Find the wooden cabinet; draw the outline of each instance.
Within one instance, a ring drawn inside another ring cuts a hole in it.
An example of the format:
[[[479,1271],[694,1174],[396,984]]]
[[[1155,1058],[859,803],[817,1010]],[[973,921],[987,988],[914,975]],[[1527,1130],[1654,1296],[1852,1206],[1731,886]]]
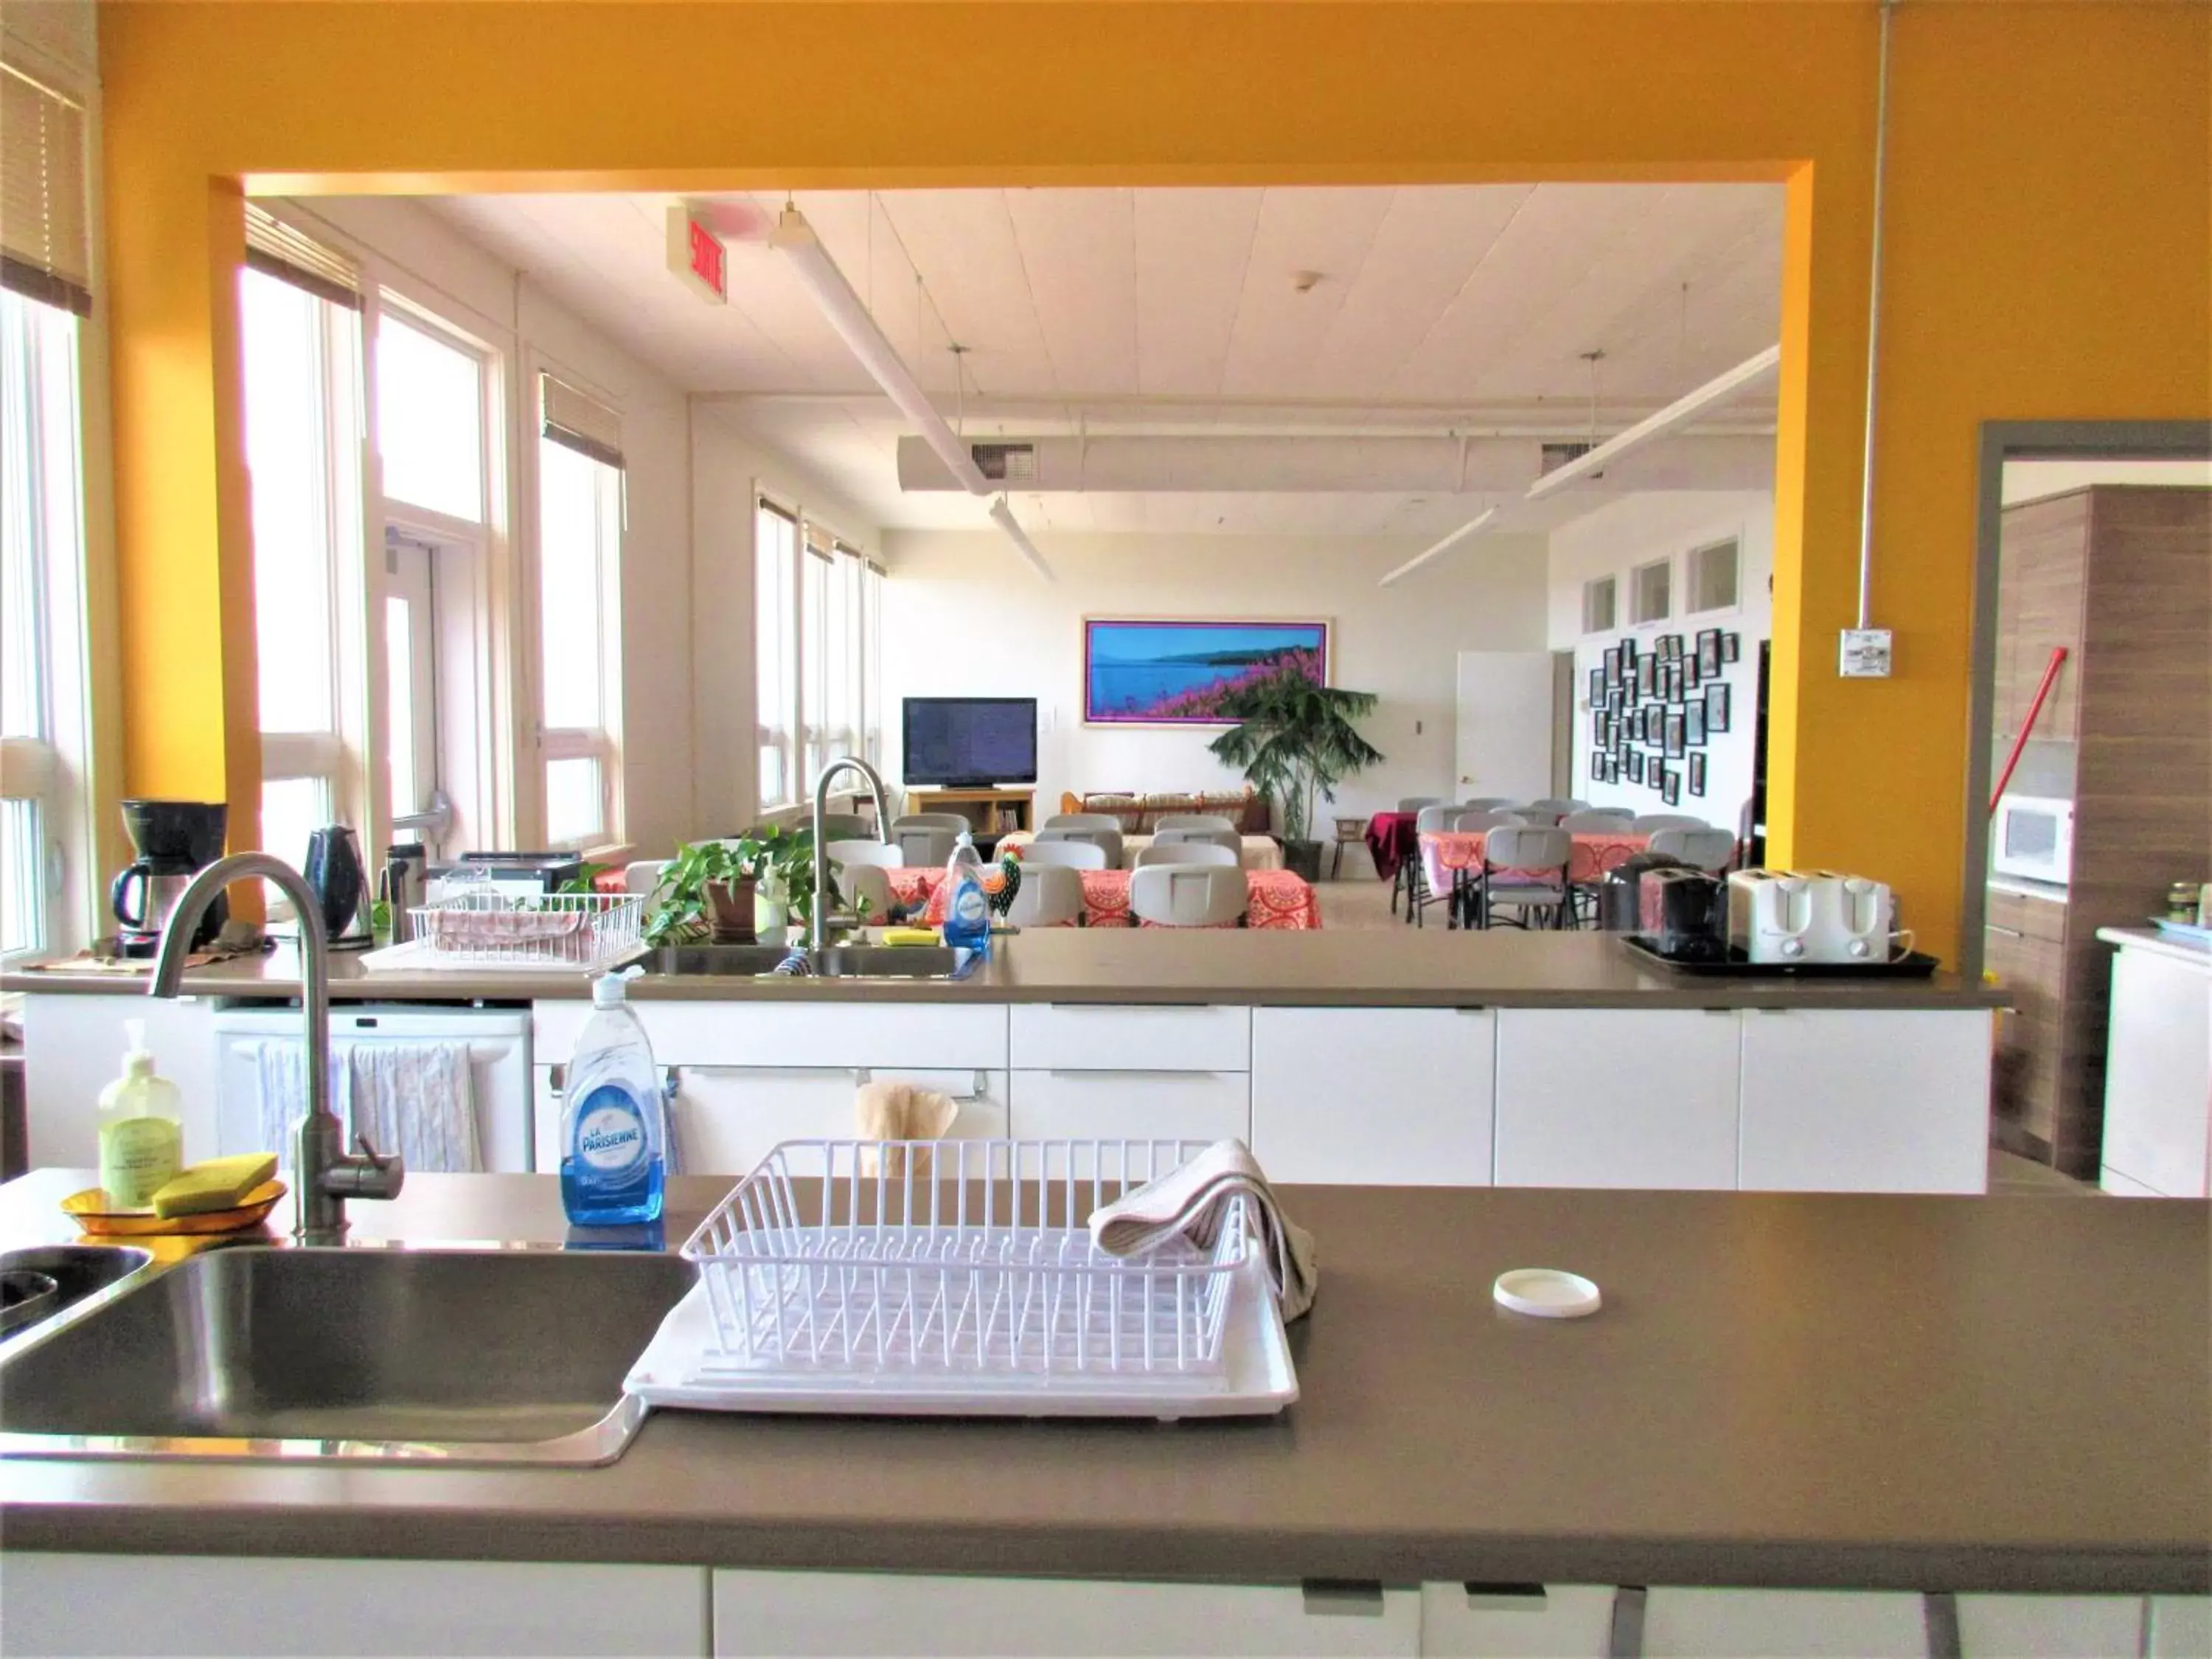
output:
[[[1425,1659],[1608,1659],[1617,1590],[1608,1585],[1497,1585],[1432,1582],[1421,1586],[1421,1652]]]
[[[1850,1011],[1751,1010],[1743,1012],[1739,1183],[1744,1190],[1981,1193],[1986,1188],[1987,1156],[1980,1138],[1989,1091],[1990,1023],[1986,1013],[1929,1011],[1873,1013]]]
[[[1765,1656],[1837,1656],[1841,1659],[1920,1659],[1928,1652],[1923,1598],[1909,1592],[1757,1589],[1653,1587],[1647,1596],[1641,1652],[1651,1659],[1765,1659]]]
[[[1252,1148],[1276,1182],[1354,1184],[1477,1186],[1491,1183],[1496,1015],[1481,1009],[1296,1008],[1255,1010],[1252,1033]]]
[[[2148,945],[2120,946],[2114,953],[2100,1182],[2107,1191],[2144,1190],[2166,1196],[2201,1198],[2212,1194],[2212,958],[2187,959]]]
[[[408,1656],[706,1656],[709,1646],[705,1568],[645,1565],[70,1554],[10,1551],[4,1566],[6,1649],[43,1655]]]
[[[1548,1010],[1500,1009],[1497,1018],[1495,1182],[1499,1186],[1729,1188],[1736,1186],[1740,1040],[1736,1011]]]

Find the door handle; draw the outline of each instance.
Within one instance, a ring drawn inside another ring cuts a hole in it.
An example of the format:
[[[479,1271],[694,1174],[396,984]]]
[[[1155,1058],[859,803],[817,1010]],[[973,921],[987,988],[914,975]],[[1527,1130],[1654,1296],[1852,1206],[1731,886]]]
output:
[[[1379,1581],[1352,1579],[1309,1578],[1301,1581],[1301,1593],[1304,1613],[1310,1616],[1341,1617],[1380,1617],[1384,1610],[1383,1589]]]

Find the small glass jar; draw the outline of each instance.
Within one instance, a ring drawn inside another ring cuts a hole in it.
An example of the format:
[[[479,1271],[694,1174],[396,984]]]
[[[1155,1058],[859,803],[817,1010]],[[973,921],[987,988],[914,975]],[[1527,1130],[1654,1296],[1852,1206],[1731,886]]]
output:
[[[2167,893],[2166,910],[2167,921],[2192,925],[2198,921],[2202,884],[2196,882],[2179,881],[2171,884]]]

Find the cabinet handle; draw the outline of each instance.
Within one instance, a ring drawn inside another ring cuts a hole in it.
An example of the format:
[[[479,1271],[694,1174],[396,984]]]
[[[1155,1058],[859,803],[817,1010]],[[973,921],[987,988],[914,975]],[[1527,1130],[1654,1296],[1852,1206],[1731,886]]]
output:
[[[1307,1578],[1300,1582],[1304,1612],[1310,1616],[1345,1617],[1380,1617],[1384,1610],[1383,1589],[1379,1581],[1355,1579]]]
[[[1639,1586],[1621,1586],[1615,1590],[1607,1649],[1607,1659],[1640,1659],[1643,1653],[1646,1589]]]
[[[1923,1621],[1927,1659],[1960,1659],[1962,1650],[1955,1595],[1950,1592],[1923,1593]]]
[[[1053,1011],[1069,1012],[1109,1012],[1115,1013],[1140,1012],[1212,1012],[1228,1006],[1206,1003],[1154,1003],[1135,1004],[1088,1003],[1074,1004],[1048,1002],[1042,1006]]]
[[[1452,1012],[1462,1015],[1488,1014],[1491,1011],[1487,1005],[1468,1005],[1455,1007]]]
[[[661,1087],[664,1100],[672,1102],[679,1091],[680,1083],[679,1068],[672,1066],[663,1069]],[[556,1063],[549,1068],[549,1082],[553,1096],[557,1098],[564,1095],[566,1085],[566,1066]]]
[[[700,1076],[810,1077],[849,1075],[857,1087],[872,1080],[878,1069],[890,1070],[896,1075],[959,1071],[963,1067],[917,1067],[903,1072],[897,1068],[826,1066],[752,1066],[732,1064],[693,1064],[682,1069]],[[989,1071],[980,1068],[973,1070],[969,1091],[963,1093],[949,1093],[946,1097],[957,1103],[975,1103],[989,1097]],[[665,1071],[664,1091],[672,1099],[679,1085],[678,1067],[672,1066]]]
[[[1544,1612],[1548,1602],[1546,1587],[1540,1583],[1465,1582],[1462,1586],[1470,1611]]]
[[[1045,1075],[1055,1077],[1190,1077],[1244,1076],[1243,1072],[1225,1072],[1216,1069],[1200,1069],[1166,1067],[1121,1066],[1117,1067],[1043,1067]]]

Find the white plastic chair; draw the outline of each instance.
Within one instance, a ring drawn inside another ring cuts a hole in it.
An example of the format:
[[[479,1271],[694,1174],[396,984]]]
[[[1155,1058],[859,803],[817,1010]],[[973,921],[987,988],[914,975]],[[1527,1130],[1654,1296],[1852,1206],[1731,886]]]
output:
[[[1412,798],[1400,798],[1395,810],[1401,813],[1416,813],[1423,808],[1440,804],[1440,797],[1415,797]]]
[[[1062,829],[1101,830],[1119,832],[1122,826],[1122,820],[1112,813],[1055,813],[1046,819],[1043,827],[1047,830]]]
[[[1009,922],[1025,928],[1079,924],[1085,911],[1085,893],[1079,870],[1048,864],[1039,866],[1025,855],[1021,880],[1006,914]]]
[[[1564,927],[1573,920],[1568,899],[1567,870],[1572,850],[1571,835],[1559,827],[1502,826],[1487,835],[1472,910],[1476,926],[1492,927],[1499,904],[1512,907],[1517,913],[1515,925],[1529,928],[1535,913],[1544,912],[1549,927]]]
[[[1515,810],[1522,804],[1515,798],[1496,797],[1469,798],[1458,803],[1461,810],[1496,811]]]
[[[901,815],[893,820],[893,830],[902,828],[939,828],[949,830],[956,836],[964,830],[971,830],[973,826],[963,814],[947,811],[925,811]]]
[[[1172,814],[1163,817],[1155,826],[1155,834],[1174,830],[1206,830],[1235,836],[1237,825],[1227,817],[1217,814]]]
[[[959,833],[948,828],[926,825],[895,825],[891,833],[891,843],[898,854],[897,864],[911,867],[933,867],[945,866],[951,858]]]
[[[649,896],[658,885],[662,871],[666,867],[668,860],[637,860],[624,866],[623,880],[624,891],[629,895]]]
[[[1565,813],[1562,811],[1538,804],[1510,809],[1505,815],[1522,826],[1544,828],[1557,827]]]
[[[1131,878],[1130,910],[1138,921],[1169,927],[1215,927],[1243,922],[1249,902],[1249,885],[1243,870],[1206,866],[1157,865],[1137,870]]]
[[[1486,832],[1493,829],[1518,823],[1518,818],[1511,812],[1484,809],[1460,810],[1449,819],[1448,827],[1455,833]]]
[[[1020,861],[1025,872],[1031,867],[1063,867],[1079,871],[1085,869],[1103,870],[1109,867],[1105,849],[1091,842],[1071,840],[1047,840],[1040,838],[1024,847]]]
[[[850,839],[830,842],[824,849],[827,860],[838,866],[861,865],[882,867],[898,867],[905,862],[897,845],[869,839]]]
[[[1627,831],[1632,816],[1626,809],[1607,808],[1592,808],[1569,813],[1561,818],[1558,826],[1570,832],[1616,833]]]
[[[1631,829],[1633,833],[1646,835],[1669,829],[1696,830],[1711,828],[1705,820],[1682,814],[1661,813],[1638,816],[1632,821]]]
[[[873,828],[868,819],[858,814],[844,813],[824,813],[814,826],[817,834],[828,843],[842,840],[870,838],[873,834]]]
[[[1163,828],[1154,833],[1153,846],[1205,844],[1220,848],[1240,858],[1243,845],[1241,837],[1232,830],[1185,827]]]
[[[1412,924],[1425,925],[1425,908],[1449,898],[1451,884],[1449,874],[1443,870],[1432,848],[1417,841],[1415,856],[1407,861],[1408,887],[1405,920]],[[1463,809],[1458,804],[1433,801],[1417,809],[1415,815],[1416,835],[1420,836],[1452,830]]]
[[[1587,810],[1590,803],[1575,798],[1542,798],[1528,803],[1530,811],[1552,812],[1556,817],[1563,817],[1571,812]]]
[[[1240,854],[1209,842],[1157,842],[1138,852],[1133,861],[1138,870],[1164,865],[1191,866],[1199,866],[1241,869]]]
[[[884,866],[872,862],[839,864],[834,877],[846,908],[857,914],[861,899],[868,903],[868,924],[879,927],[887,920],[894,898]]]
[[[1097,846],[1105,854],[1108,868],[1121,868],[1125,848],[1119,828],[1091,825],[1048,824],[1038,835],[1035,845],[1056,842],[1079,842]]]
[[[1694,829],[1675,827],[1660,830],[1650,836],[1648,850],[1676,858],[1697,868],[1717,874],[1727,870],[1737,854],[1735,838],[1726,830],[1708,827]]]

